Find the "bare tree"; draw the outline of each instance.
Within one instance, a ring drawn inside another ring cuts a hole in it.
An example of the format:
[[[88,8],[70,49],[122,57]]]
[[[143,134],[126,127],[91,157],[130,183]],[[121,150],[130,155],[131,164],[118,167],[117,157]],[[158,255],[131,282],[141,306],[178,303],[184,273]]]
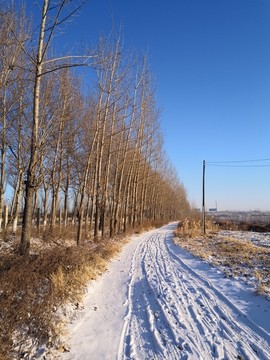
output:
[[[71,128],[69,124],[73,122],[73,119],[81,116],[82,96],[80,95],[76,78],[72,77],[68,68],[59,73],[59,83],[56,95],[53,99],[53,103],[56,108],[54,112],[52,124],[50,125],[51,131],[49,136],[50,152],[49,167],[50,179],[50,183],[52,191],[51,196],[51,228],[54,228],[56,221],[57,211],[59,208],[59,201],[60,191],[65,177],[64,170],[64,159],[65,151],[67,151],[68,138],[73,136],[73,132],[69,134],[67,130]]]
[[[84,116],[83,128],[84,132],[82,138],[81,145],[83,148],[83,156],[84,162],[81,158],[83,165],[79,175],[78,178],[80,182],[78,191],[80,196],[78,207],[78,216],[77,239],[77,245],[81,244],[82,228],[85,210],[85,204],[87,192],[87,189],[89,189],[89,180],[91,167],[91,163],[94,159],[94,150],[96,143],[98,133],[97,122],[93,121],[94,119],[95,107],[91,101],[88,108],[88,110]]]
[[[18,95],[15,95],[15,98],[20,95],[20,99],[18,105],[13,113],[14,118],[11,126],[8,132],[9,142],[8,165],[8,181],[14,190],[11,209],[10,210],[10,222],[12,226],[13,235],[16,233],[21,207],[24,185],[24,175],[26,168],[27,153],[29,149],[29,146],[26,129],[28,124],[26,119],[27,107],[25,92],[22,81],[21,86],[17,86]]]
[[[34,194],[37,185],[36,178],[36,174],[39,156],[38,155],[40,144],[39,134],[40,124],[41,81],[45,75],[67,67],[83,65],[82,62],[71,65],[70,60],[71,56],[67,56],[50,59],[48,59],[48,53],[52,40],[57,28],[65,22],[76,12],[81,8],[82,4],[77,5],[72,9],[69,7],[76,1],[59,0],[55,2],[54,6],[50,6],[50,0],[43,0],[43,6],[41,12],[41,17],[37,42],[37,47],[33,55],[24,47],[23,48],[33,66],[34,79],[33,92],[33,105],[31,147],[29,166],[27,170],[26,189],[25,201],[20,249],[20,254],[27,254],[29,250],[30,244],[31,228]]]
[[[160,220],[164,221],[176,218],[188,204],[184,189],[163,152],[162,136],[159,125],[159,112],[156,108],[155,97],[155,89],[146,57],[125,56],[119,37],[115,40],[111,37],[100,41],[97,51],[94,72],[97,81],[87,96],[81,89],[79,77],[71,73],[70,68],[85,65],[93,65],[92,56],[52,56],[51,46],[55,33],[81,6],[84,1],[76,0],[55,0],[52,7],[51,0],[42,0],[41,18],[37,38],[31,37],[32,45],[18,32],[14,23],[10,21],[4,26],[0,23],[0,31],[10,35],[9,45],[8,60],[0,61],[3,71],[0,76],[1,115],[0,214],[2,210],[4,186],[7,179],[14,189],[12,212],[14,219],[18,217],[19,207],[24,192],[24,212],[20,253],[27,254],[29,250],[33,212],[42,199],[45,225],[51,211],[51,229],[55,226],[59,209],[63,206],[64,225],[67,225],[69,211],[73,208],[73,220],[77,226],[77,244],[81,244],[84,221],[86,230],[92,232],[96,240],[109,232],[111,237],[116,233],[148,222]],[[27,86],[21,85],[23,76],[19,75],[19,67],[14,58],[14,67],[12,61],[16,51],[20,54],[22,74],[26,74]],[[0,38],[0,51],[4,49],[5,42]],[[15,83],[13,92],[11,83]],[[25,180],[25,193],[23,186]]]
[[[117,69],[119,65],[120,57],[120,43],[118,39],[110,49],[106,43],[101,43],[99,50],[99,61],[101,65],[97,69],[97,78],[99,88],[97,114],[97,131],[96,154],[96,163],[95,202],[95,220],[94,235],[97,239],[100,222],[100,218],[102,215],[101,211],[103,205],[103,213],[105,211],[104,207],[107,194],[103,192],[106,181],[102,176],[102,167],[104,163],[105,149],[105,142],[110,119],[114,108],[114,99],[113,95],[117,80]],[[101,228],[103,228],[101,223]]]
[[[17,60],[20,59],[23,63],[23,58],[21,54],[21,49],[16,39],[23,43],[27,36],[25,28],[25,20],[23,8],[21,10],[21,16],[19,20],[16,19],[16,15],[13,6],[5,8],[1,4],[0,9],[0,89],[0,228],[1,230],[2,218],[2,213],[4,196],[6,179],[6,166],[7,152],[9,151],[10,145],[8,134],[15,110],[18,106],[20,95],[14,91],[18,77],[18,73]],[[12,25],[13,31],[9,30]]]

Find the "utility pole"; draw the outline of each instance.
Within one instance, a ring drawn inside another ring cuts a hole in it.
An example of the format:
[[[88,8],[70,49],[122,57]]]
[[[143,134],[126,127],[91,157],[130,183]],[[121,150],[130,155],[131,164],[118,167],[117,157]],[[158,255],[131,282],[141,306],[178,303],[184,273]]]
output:
[[[205,220],[205,160],[203,160],[203,173],[202,190],[202,227],[203,233],[205,236],[206,231]]]

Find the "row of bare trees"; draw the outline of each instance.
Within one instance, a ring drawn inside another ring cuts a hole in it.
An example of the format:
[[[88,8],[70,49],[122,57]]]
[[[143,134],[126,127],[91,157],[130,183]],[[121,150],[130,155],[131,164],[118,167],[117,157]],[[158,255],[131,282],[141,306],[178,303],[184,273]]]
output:
[[[162,136],[159,124],[159,113],[156,108],[154,87],[146,57],[125,54],[120,40],[110,37],[101,40],[90,55],[50,56],[53,52],[51,45],[56,31],[83,4],[73,1],[58,0],[54,2],[44,0],[36,38],[25,18],[23,8],[18,13],[13,6],[7,8],[1,7],[0,34],[0,148],[0,226],[2,221],[5,188],[7,183],[13,190],[9,220],[15,233],[20,213],[23,212],[22,233],[20,251],[22,255],[29,251],[33,215],[38,207],[42,208],[44,227],[55,228],[58,211],[62,210],[64,226],[68,226],[68,217],[71,212],[77,225],[77,244],[81,243],[83,230],[97,238],[108,234],[112,236],[131,227],[154,221],[165,221],[177,219],[189,206],[184,189],[163,151]],[[87,71],[75,72],[74,67],[87,66]]]

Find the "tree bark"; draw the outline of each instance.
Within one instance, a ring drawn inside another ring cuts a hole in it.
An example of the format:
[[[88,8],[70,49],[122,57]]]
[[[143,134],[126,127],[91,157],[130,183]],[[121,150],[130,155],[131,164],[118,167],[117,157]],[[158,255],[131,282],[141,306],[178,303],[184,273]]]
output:
[[[44,0],[43,4],[42,17],[40,26],[40,30],[35,72],[33,96],[33,118],[31,142],[31,151],[29,164],[27,172],[25,203],[23,216],[22,233],[19,251],[21,255],[25,255],[29,253],[30,244],[32,221],[33,203],[36,184],[36,168],[37,164],[39,143],[38,139],[39,123],[40,94],[42,70],[43,66],[43,57],[44,59],[43,48],[48,8],[49,4],[49,0]]]

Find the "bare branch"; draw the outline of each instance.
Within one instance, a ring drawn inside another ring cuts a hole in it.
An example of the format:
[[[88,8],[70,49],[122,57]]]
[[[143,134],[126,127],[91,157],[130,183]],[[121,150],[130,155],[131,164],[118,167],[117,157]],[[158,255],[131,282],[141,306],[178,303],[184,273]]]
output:
[[[36,65],[36,62],[34,58],[27,52],[22,44],[21,40],[17,37],[17,35],[9,24],[7,24],[9,28],[9,29],[17,42],[20,48],[27,57],[31,62],[32,64]]]
[[[84,0],[81,5],[80,5],[65,17],[60,21],[57,24],[56,22],[50,27],[45,30],[48,31],[49,31],[56,26],[58,26],[65,22],[67,20],[71,17],[77,12],[85,5],[83,4],[86,4],[88,0]],[[65,3],[66,0],[64,0]]]
[[[57,58],[50,59],[46,61],[43,61],[43,65],[44,63],[45,65],[50,63],[53,62],[64,60],[71,59],[79,58],[84,59],[84,58],[88,59],[92,58],[96,58],[99,56],[97,55],[79,55],[75,56],[69,55],[71,56],[64,56]]]
[[[41,61],[43,61],[49,45],[51,41],[54,31],[56,27],[56,24],[66,1],[67,0],[63,0],[63,1],[60,5],[59,9],[56,16],[55,17],[53,25],[51,28],[47,41],[43,49],[43,53],[41,57]],[[42,15],[45,16],[49,15],[48,14],[48,8],[47,6],[46,13]]]
[[[84,67],[82,66],[89,67],[93,65],[91,64],[83,64],[79,63],[81,64],[63,64],[55,68],[53,68],[49,70],[43,72],[39,75],[40,77],[47,74],[63,69],[67,68],[78,67]]]
[[[18,157],[15,152],[14,152],[12,147],[9,145],[9,148],[11,152],[16,159],[18,159]]]
[[[49,45],[52,39],[52,38],[55,28],[63,23],[75,14],[88,0],[84,0],[83,2],[70,13],[60,21],[58,21],[58,20],[65,5],[67,0],[63,0],[61,4],[60,3],[59,8],[54,20],[53,25],[45,30],[46,32],[48,31],[50,32],[45,46],[44,47],[43,55],[42,56],[42,60],[43,60],[46,53]],[[48,8],[47,12],[49,10]]]

